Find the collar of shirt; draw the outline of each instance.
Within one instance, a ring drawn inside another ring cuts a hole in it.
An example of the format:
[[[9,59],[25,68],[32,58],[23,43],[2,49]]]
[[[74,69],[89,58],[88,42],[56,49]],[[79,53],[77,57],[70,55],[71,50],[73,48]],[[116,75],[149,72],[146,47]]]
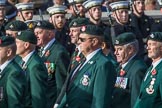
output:
[[[1,72],[0,73],[4,70],[7,65],[12,61],[12,60],[12,59],[5,62],[1,65],[0,64],[0,68]]]
[[[43,50],[44,51],[45,51],[54,43],[55,39],[54,37],[53,39],[48,42],[45,46]]]
[[[86,62],[85,60],[84,64],[81,66],[80,71],[86,63],[99,51],[102,49],[100,48],[96,50],[91,53],[86,57]]]
[[[124,69],[127,64],[137,55],[135,53],[132,57],[131,56],[129,60],[128,58],[128,61],[126,63],[122,64],[122,69]]]
[[[151,71],[162,61],[162,58],[157,61],[153,63],[152,62],[153,67]]]
[[[34,49],[32,52],[31,52],[23,58],[22,59],[25,63],[23,64],[26,64],[29,59],[35,51]]]

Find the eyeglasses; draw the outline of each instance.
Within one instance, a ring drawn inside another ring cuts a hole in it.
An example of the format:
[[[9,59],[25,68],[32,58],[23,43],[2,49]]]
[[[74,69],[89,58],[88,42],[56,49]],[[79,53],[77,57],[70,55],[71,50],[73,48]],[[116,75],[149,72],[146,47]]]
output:
[[[78,40],[81,40],[79,41],[84,42],[88,40],[89,39],[94,39],[92,37],[90,38],[83,38],[79,37]]]

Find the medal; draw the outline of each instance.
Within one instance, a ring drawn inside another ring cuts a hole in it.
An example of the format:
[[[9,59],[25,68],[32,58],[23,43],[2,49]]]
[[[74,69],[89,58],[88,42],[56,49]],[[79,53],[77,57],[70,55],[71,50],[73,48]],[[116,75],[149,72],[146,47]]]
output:
[[[154,87],[155,81],[157,79],[153,78],[152,79],[148,88],[146,88],[146,92],[149,94],[153,94],[154,92],[153,85]]]

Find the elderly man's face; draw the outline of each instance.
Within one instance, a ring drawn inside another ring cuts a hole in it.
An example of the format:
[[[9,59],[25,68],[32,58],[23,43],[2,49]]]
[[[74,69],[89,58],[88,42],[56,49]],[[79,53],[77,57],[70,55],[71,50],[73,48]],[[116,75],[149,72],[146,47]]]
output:
[[[80,27],[72,27],[71,26],[69,35],[71,39],[71,43],[76,44],[78,44],[78,40],[80,32]]]
[[[42,47],[44,47],[48,42],[48,38],[49,34],[48,31],[40,28],[35,28],[34,31],[35,35],[37,38],[37,46]]]
[[[115,52],[114,53],[117,59],[117,63],[118,62],[123,64],[126,63],[131,56],[130,53],[131,51],[129,47],[125,46],[119,46],[115,45]]]
[[[159,42],[151,40],[148,40],[147,45],[148,57],[152,59],[153,61],[157,59],[161,58],[162,52],[162,44]]]

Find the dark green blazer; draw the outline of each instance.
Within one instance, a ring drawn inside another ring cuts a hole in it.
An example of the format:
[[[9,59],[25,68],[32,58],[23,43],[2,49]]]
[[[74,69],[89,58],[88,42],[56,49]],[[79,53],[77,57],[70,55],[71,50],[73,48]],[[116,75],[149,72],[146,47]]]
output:
[[[120,88],[115,87],[113,94],[112,104],[112,108],[132,108],[135,103],[136,100],[139,94],[141,83],[145,74],[147,67],[143,60],[142,60],[137,57],[135,57],[131,60],[130,60],[128,64],[127,64],[123,70],[124,70],[126,74],[122,77],[127,78],[128,78],[128,80],[127,84],[126,89]],[[119,69],[117,76],[118,77],[120,77],[120,71]]]
[[[59,107],[59,108],[63,108],[66,106],[68,106],[68,108],[110,108],[110,104],[112,91],[114,85],[115,79],[115,70],[113,65],[111,61],[106,58],[103,54],[101,50],[91,58],[76,75],[75,74],[72,81],[70,76],[67,85],[66,92]],[[70,75],[71,77],[72,73],[72,71]]]
[[[53,107],[54,103],[55,103],[56,99],[59,94],[64,83],[67,76],[67,72],[70,60],[70,58],[69,54],[65,48],[56,40],[55,41],[48,49],[47,49],[45,54],[42,56],[44,57],[42,57],[45,63],[53,63],[55,65],[54,72],[49,74],[48,75],[48,94],[47,94],[49,99],[51,99],[48,101],[49,107],[49,108]]]
[[[24,69],[26,72],[26,76],[28,84],[28,89],[27,87],[28,92],[26,98],[27,98],[26,105],[27,108],[46,108],[47,102],[46,94],[47,92],[47,81],[48,77],[47,70],[44,64],[44,63],[36,52],[34,52],[27,62],[25,67]]]
[[[4,68],[4,69],[0,74],[0,88],[3,89],[3,96],[1,93],[0,98],[1,96],[2,100],[0,100],[0,108],[24,108],[25,100],[26,81],[24,72],[23,71],[19,65],[13,60]]]
[[[143,80],[140,91],[140,93],[137,100],[135,105],[134,108],[162,108],[162,62],[159,63],[161,64],[159,64],[155,67],[156,73],[155,75],[151,75],[151,71],[150,73],[145,81]],[[153,88],[154,92],[149,94],[149,93],[146,92],[146,89],[149,88],[149,87],[151,84],[153,78],[155,78],[154,85],[153,83]],[[150,67],[147,72],[152,70],[150,69]]]

